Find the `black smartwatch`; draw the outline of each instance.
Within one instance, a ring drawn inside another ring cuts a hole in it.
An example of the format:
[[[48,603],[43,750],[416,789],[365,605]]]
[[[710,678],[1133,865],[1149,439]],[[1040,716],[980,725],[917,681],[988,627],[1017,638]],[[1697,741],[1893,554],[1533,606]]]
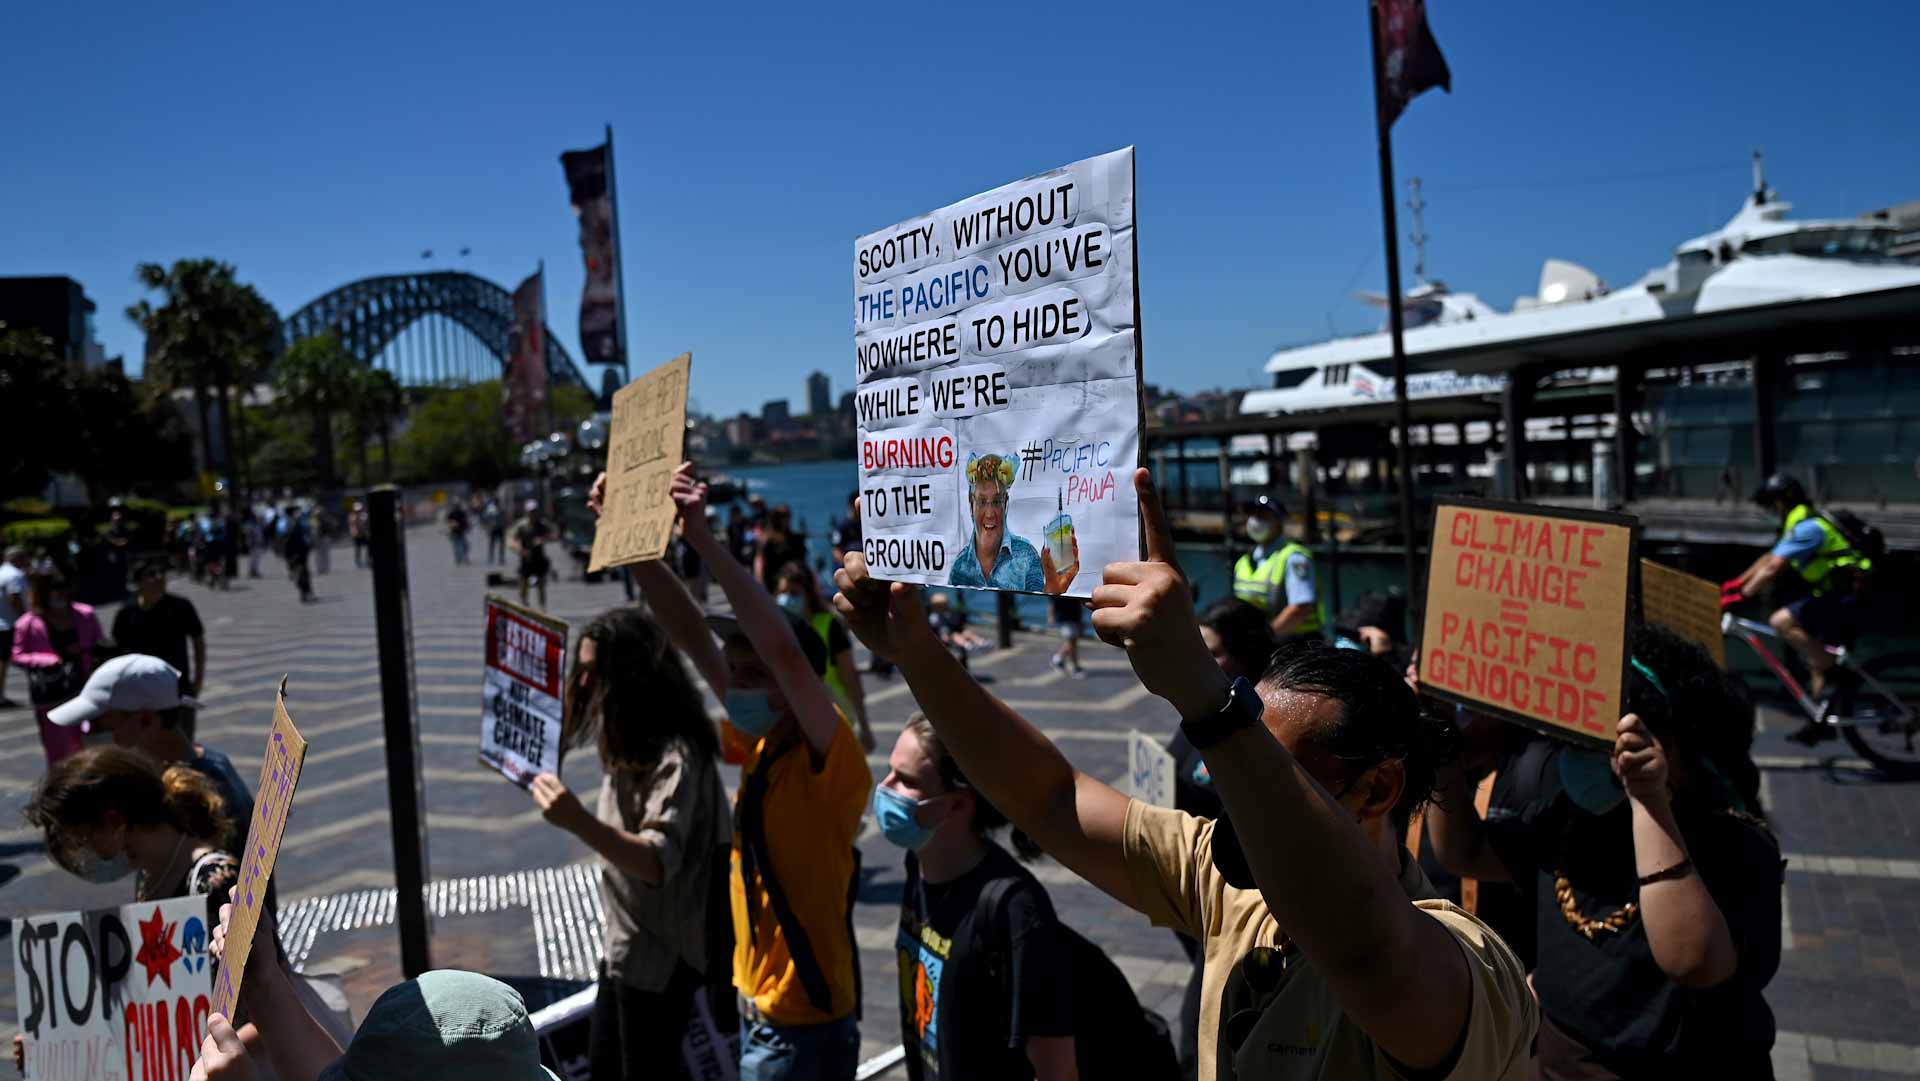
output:
[[[1218,711],[1195,718],[1182,718],[1180,728],[1195,749],[1204,750],[1243,728],[1259,723],[1265,708],[1252,681],[1244,677],[1238,677],[1231,684],[1225,704]]]

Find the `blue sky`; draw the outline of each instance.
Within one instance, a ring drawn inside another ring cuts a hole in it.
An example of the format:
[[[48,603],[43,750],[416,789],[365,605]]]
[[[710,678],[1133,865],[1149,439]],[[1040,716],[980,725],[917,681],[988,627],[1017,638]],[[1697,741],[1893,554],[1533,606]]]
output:
[[[95,5],[17,5],[0,88],[0,274],[67,274],[94,298],[107,351],[138,361],[141,337],[124,318],[135,263],[207,255],[230,261],[284,313],[356,277],[421,269],[420,250],[509,286],[545,259],[552,324],[573,350],[581,268],[557,154],[616,131],[631,352],[637,369],[691,349],[695,397],[707,411],[732,412],[780,395],[802,402],[807,371],[827,370],[838,394],[852,382],[849,257],[854,236],[1013,179],[1125,144],[1137,144],[1142,312],[1147,380],[1187,390],[1250,383],[1272,347],[1373,328],[1378,316],[1350,294],[1384,287],[1363,3],[852,5],[341,3],[321,5],[128,5],[116,16]],[[1733,213],[1748,186],[1748,152],[1765,148],[1769,180],[1806,215],[1847,215],[1920,196],[1920,113],[1914,112],[1912,54],[1920,12],[1911,2],[1562,5],[1430,0],[1431,22],[1454,70],[1454,92],[1421,97],[1395,129],[1398,176],[1426,178],[1430,272],[1503,308],[1534,288],[1543,258],[1572,258],[1621,285]]]

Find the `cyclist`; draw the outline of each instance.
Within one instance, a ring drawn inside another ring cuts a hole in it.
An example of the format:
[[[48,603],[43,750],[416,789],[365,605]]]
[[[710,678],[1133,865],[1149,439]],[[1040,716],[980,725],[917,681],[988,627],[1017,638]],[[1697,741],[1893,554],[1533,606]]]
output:
[[[1782,533],[1776,544],[1736,579],[1726,584],[1726,604],[1757,595],[1790,567],[1808,586],[1808,595],[1776,610],[1769,619],[1771,625],[1806,660],[1810,673],[1810,690],[1816,701],[1825,697],[1835,661],[1827,646],[1849,644],[1858,633],[1858,589],[1873,564],[1834,523],[1811,507],[1802,484],[1786,473],[1774,473],[1753,496],[1754,502],[1781,517]],[[1830,733],[1824,726],[1812,725],[1795,736],[1807,742]]]

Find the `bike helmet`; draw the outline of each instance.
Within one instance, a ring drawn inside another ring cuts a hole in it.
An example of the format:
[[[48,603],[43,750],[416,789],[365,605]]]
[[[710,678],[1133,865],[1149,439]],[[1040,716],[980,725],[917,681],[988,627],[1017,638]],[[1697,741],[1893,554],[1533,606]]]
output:
[[[1805,490],[1798,480],[1784,472],[1775,472],[1756,490],[1752,498],[1754,503],[1763,507],[1769,507],[1776,503],[1783,503],[1789,507],[1793,507],[1807,501]]]

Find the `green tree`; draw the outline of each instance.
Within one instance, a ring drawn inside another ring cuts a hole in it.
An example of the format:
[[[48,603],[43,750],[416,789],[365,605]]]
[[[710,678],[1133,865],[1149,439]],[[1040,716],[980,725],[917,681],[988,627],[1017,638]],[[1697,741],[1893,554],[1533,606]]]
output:
[[[595,398],[584,389],[571,383],[555,385],[550,388],[548,404],[553,419],[554,429],[571,433],[575,430],[580,422],[592,416],[596,408]]]
[[[92,503],[99,506],[110,495],[133,493],[162,497],[173,497],[181,484],[193,479],[195,468],[192,435],[163,390],[135,387],[117,364],[86,370],[71,369],[68,384],[76,425],[65,467],[83,479]]]
[[[312,450],[318,466],[317,479],[323,491],[334,488],[334,454],[333,423],[336,415],[351,415],[362,366],[330,332],[296,342],[274,368],[273,383],[278,403],[291,414],[309,417],[312,425]]]
[[[128,307],[126,314],[147,335],[146,352],[148,376],[169,389],[192,389],[199,426],[201,468],[211,471],[218,459],[230,469],[235,461],[230,391],[235,384],[251,384],[267,369],[279,347],[278,313],[252,287],[238,281],[232,265],[212,259],[182,259],[167,267],[154,263],[139,263],[135,276],[142,285],[163,295],[158,307],[146,299]],[[218,456],[211,445],[213,408],[217,401],[223,446]]]
[[[396,377],[385,369],[357,368],[348,390],[350,405],[348,420],[349,435],[356,451],[360,481],[363,486],[371,484],[368,465],[368,448],[373,438],[379,438],[385,479],[391,481],[393,474],[391,435],[393,424],[406,417],[406,397]]]
[[[437,390],[415,409],[398,445],[399,478],[403,483],[463,479],[476,485],[491,486],[497,484],[517,468],[519,448],[509,442],[504,431],[502,384],[497,380]]]

